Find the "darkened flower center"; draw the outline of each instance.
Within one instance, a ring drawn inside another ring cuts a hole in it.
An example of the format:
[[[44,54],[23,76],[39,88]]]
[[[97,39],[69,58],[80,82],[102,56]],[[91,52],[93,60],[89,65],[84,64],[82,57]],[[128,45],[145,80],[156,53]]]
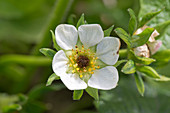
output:
[[[78,67],[82,68],[85,67],[89,66],[89,62],[90,62],[89,58],[86,56],[81,55],[77,58],[76,62],[77,60]]]

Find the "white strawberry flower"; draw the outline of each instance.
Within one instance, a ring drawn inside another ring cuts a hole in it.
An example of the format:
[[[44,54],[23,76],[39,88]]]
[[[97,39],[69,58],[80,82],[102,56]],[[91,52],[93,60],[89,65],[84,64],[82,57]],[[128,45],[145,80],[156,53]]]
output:
[[[77,30],[74,26],[66,24],[62,24],[58,26],[57,25],[55,32],[56,41],[58,45],[63,49],[59,51],[55,54],[55,55],[52,62],[52,68],[56,75],[60,76],[60,78],[67,88],[71,90],[75,90],[86,89],[88,86],[91,87],[99,89],[108,90],[116,87],[119,78],[117,69],[116,68],[111,65],[113,65],[117,62],[119,55],[118,53],[120,45],[120,42],[118,38],[110,37],[104,37],[104,33],[100,25],[96,24],[92,24],[82,25]],[[100,64],[104,64],[102,63],[106,64],[105,66],[101,66]],[[100,62],[102,61],[103,63]]]

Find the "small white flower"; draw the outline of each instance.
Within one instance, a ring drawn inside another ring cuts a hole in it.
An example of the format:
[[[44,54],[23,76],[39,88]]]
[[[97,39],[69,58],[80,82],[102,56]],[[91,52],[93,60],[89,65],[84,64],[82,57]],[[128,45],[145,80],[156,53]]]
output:
[[[118,38],[110,37],[104,37],[104,34],[102,29],[100,25],[96,24],[92,24],[82,25],[77,30],[74,26],[65,24],[60,24],[62,25],[57,26],[55,31],[55,35],[57,43],[63,50],[58,51],[55,55],[53,59],[52,66],[54,72],[60,77],[62,81],[68,89],[73,90],[87,89],[85,88],[89,87],[87,86],[99,89],[108,90],[116,87],[119,78],[117,69],[110,65],[114,65],[117,62],[119,55],[118,53],[120,45],[120,42]],[[101,61],[108,65],[102,68],[101,67]]]
[[[149,58],[147,57],[150,57],[150,53],[152,55],[156,53],[158,51],[162,44],[162,41],[158,40],[154,40],[156,39],[154,38],[160,34],[156,31],[158,30],[154,30],[154,31],[151,35],[148,41],[149,43],[143,45],[136,48],[134,48],[134,53],[138,56],[145,57]],[[135,33],[135,35],[139,34],[144,30],[149,27],[147,26],[143,26],[143,27],[138,29]]]

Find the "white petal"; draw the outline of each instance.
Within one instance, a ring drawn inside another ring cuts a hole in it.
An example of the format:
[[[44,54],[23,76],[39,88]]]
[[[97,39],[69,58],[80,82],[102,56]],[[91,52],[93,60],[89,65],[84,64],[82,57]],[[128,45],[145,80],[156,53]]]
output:
[[[92,76],[89,80],[88,82],[88,86],[99,89],[108,90],[109,90],[116,87],[118,82],[119,76],[118,77],[118,72],[116,68],[112,66],[109,66],[105,67],[99,70],[96,70]]]
[[[82,25],[78,28],[78,32],[80,39],[84,46],[86,48],[96,45],[98,43],[103,39],[104,35],[103,31],[100,25],[96,24],[90,24],[86,25]]]
[[[66,50],[70,50],[74,48],[77,42],[78,36],[77,29],[72,25],[62,24],[60,25],[59,25],[56,27],[55,34],[57,44],[62,48]]]
[[[97,49],[96,54],[99,58],[100,59],[105,63],[109,65],[114,65],[117,61],[119,57],[118,50],[119,52],[120,42],[118,38],[110,37],[106,37],[97,45]]]
[[[62,81],[68,89],[73,90],[85,89],[87,88],[87,84],[77,76],[73,74],[70,74],[66,73],[68,67],[67,64],[69,60],[68,59],[65,54],[63,50],[61,50],[57,52],[54,57],[52,62],[52,66],[53,70],[55,73],[56,75],[57,73],[58,77],[59,75]]]
[[[158,51],[162,44],[162,41],[160,40],[156,40],[156,41],[148,43],[148,46],[150,51],[152,55],[156,53]]]

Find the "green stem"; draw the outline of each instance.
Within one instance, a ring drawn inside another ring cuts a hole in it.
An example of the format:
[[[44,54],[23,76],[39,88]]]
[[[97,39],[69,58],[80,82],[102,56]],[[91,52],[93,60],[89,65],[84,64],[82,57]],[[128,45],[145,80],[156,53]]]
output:
[[[41,38],[42,36],[42,38],[39,44],[36,45],[35,48],[33,48],[32,54],[34,55],[38,55],[40,54],[39,49],[43,47],[49,47],[51,40],[51,36],[50,31],[51,29],[54,30],[56,26],[62,22],[62,21],[66,19],[67,18],[65,18],[74,0],[56,0],[56,3],[54,7],[53,11],[51,11],[51,15],[47,18],[49,18],[49,20],[46,25],[42,31]],[[31,82],[32,77],[37,69],[36,65],[35,67],[31,66],[27,68],[26,69],[27,73],[24,79],[14,87],[17,89],[16,92],[22,92],[28,87]],[[19,86],[23,85],[22,86],[22,87]],[[28,81],[25,81],[26,80]]]
[[[49,15],[49,20],[46,25],[42,31],[42,33],[40,37],[42,37],[42,39],[39,44],[36,45],[32,52],[34,55],[38,55],[40,54],[39,49],[43,47],[49,47],[51,40],[50,36],[51,37],[50,31],[51,29],[54,30],[57,25],[61,23],[62,20],[65,20],[65,18],[70,8],[70,7],[74,0],[56,0],[56,3],[52,12],[50,16]]]
[[[127,56],[127,49],[120,49],[119,51],[119,55],[120,59],[126,58]]]
[[[15,63],[24,65],[28,65],[41,66],[47,66],[51,64],[51,59],[47,58],[48,57],[39,56],[35,56],[21,55],[17,55],[13,54],[15,55],[4,55],[0,57],[0,65],[5,65]]]

